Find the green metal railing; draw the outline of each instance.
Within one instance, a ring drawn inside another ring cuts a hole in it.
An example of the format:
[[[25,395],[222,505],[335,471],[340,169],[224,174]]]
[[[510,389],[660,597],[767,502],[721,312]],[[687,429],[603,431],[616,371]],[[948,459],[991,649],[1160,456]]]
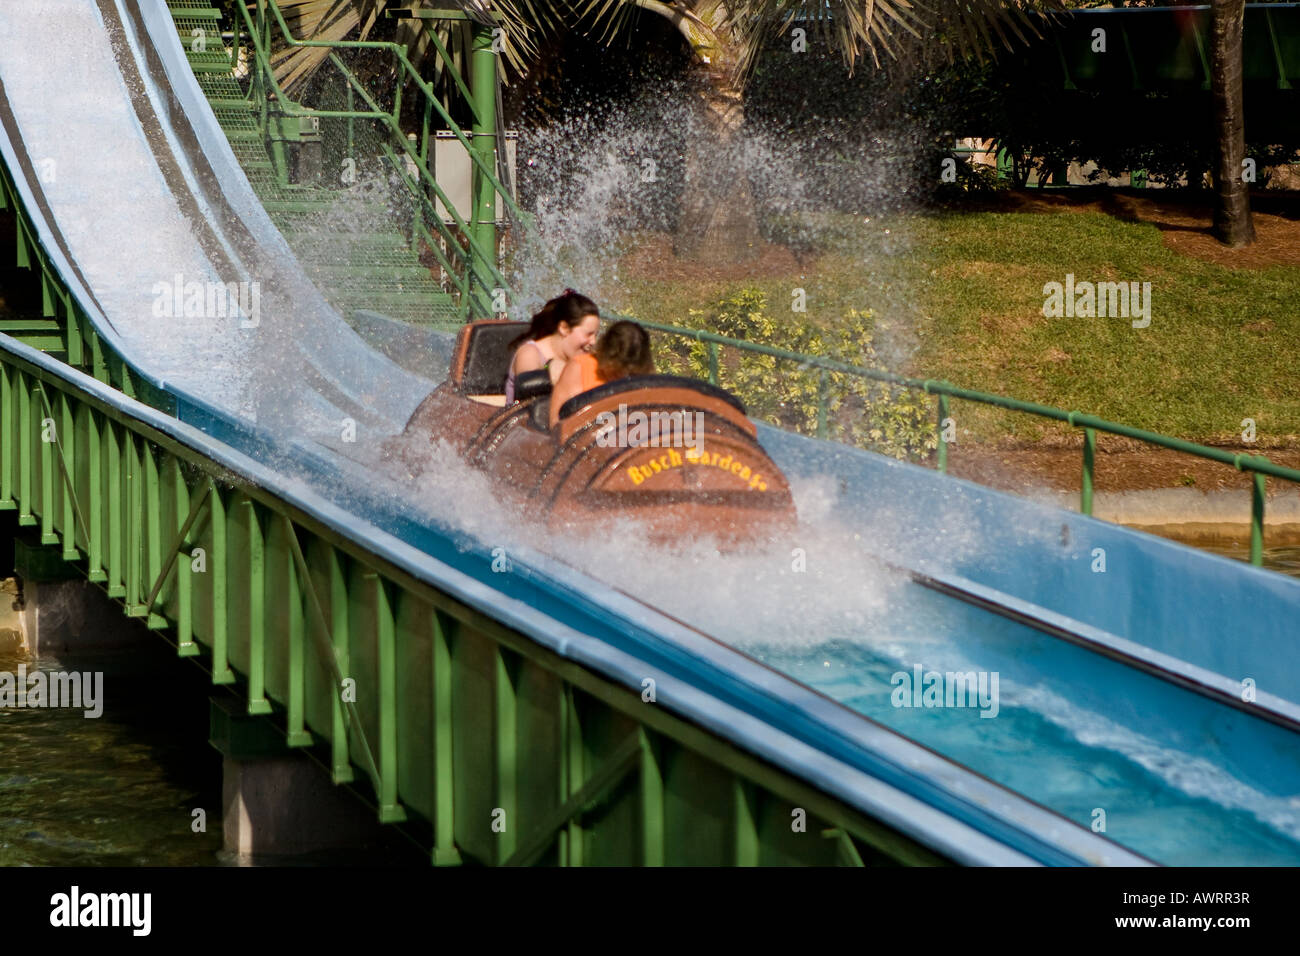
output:
[[[820,438],[827,437],[828,372],[836,372],[937,395],[940,440],[936,452],[937,471],[947,471],[947,444],[943,439],[944,421],[950,418],[950,399],[955,398],[1027,414],[1083,429],[1083,441],[1080,512],[1091,516],[1093,508],[1096,438],[1098,432],[1125,437],[1231,466],[1252,475],[1252,496],[1250,561],[1257,566],[1263,564],[1263,546],[1266,480],[1267,476],[1300,484],[1300,471],[1273,463],[1265,456],[1236,453],[1109,421],[1096,416],[959,387],[944,381],[917,379],[737,339],[706,331],[637,320],[645,328],[702,343],[707,347],[710,384],[719,385],[720,348],[728,347],[798,363],[802,367],[822,370],[818,391],[817,432]]]
[[[430,83],[426,82],[409,59],[403,45],[386,41],[313,40],[293,36],[275,0],[257,0],[255,15],[242,2],[235,5],[241,13],[257,67],[252,90],[254,101],[265,112],[273,107],[287,117],[376,122],[391,134],[383,150],[416,202],[415,233],[426,242],[461,297],[461,314],[474,317],[491,317],[494,290],[511,288],[497,265],[496,204],[498,197],[512,219],[524,224],[528,221],[496,174],[496,87],[497,57],[492,48],[492,24],[472,21],[471,85],[465,85],[444,45],[431,30],[430,39],[475,118],[469,135],[460,129]],[[285,46],[329,49],[327,60],[344,79],[350,103],[358,96],[365,109],[316,109],[298,105],[283,91],[271,62],[273,24]],[[462,217],[430,170],[430,139],[435,115],[465,148],[472,167],[471,208],[469,219]],[[385,109],[343,61],[338,51],[387,51],[397,78],[391,108]],[[413,146],[401,124],[403,90],[409,83],[421,97],[421,124],[417,144]],[[444,223],[430,196],[441,203],[459,235]],[[413,179],[402,167],[406,160],[417,170]]]

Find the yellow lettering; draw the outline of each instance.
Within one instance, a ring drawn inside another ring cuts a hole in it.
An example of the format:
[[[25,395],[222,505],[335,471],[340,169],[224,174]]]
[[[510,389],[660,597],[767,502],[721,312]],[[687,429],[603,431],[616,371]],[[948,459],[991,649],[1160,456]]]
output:
[[[733,475],[739,475],[742,467],[744,467],[740,461],[736,461],[732,463],[730,470]]]
[[[751,475],[751,470],[748,466],[744,466],[741,471],[739,476],[744,480],[748,480]]]
[[[639,485],[644,480],[640,474],[640,469],[634,465],[627,468],[628,472],[634,485]]]
[[[659,461],[652,459],[649,466],[653,471],[653,473],[657,473],[661,471],[662,467]]]
[[[670,449],[668,456],[673,467],[677,467],[682,465],[682,456],[674,449]]]
[[[718,466],[719,458],[719,454],[713,451],[711,461],[710,463],[714,466]]]

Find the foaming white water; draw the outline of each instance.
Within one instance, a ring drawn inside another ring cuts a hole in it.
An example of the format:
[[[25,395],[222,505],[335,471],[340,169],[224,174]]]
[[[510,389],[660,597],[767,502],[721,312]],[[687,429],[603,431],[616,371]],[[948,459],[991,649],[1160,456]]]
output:
[[[611,102],[587,103],[578,116],[520,134],[520,196],[534,214],[537,228],[525,236],[516,231],[509,275],[521,298],[510,303],[512,318],[527,318],[543,301],[568,286],[593,296],[607,312],[636,312],[643,318],[682,324],[687,316],[666,314],[645,303],[647,270],[667,252],[667,237],[680,238],[694,201],[704,192],[736,213],[752,212],[758,226],[763,261],[778,263],[784,274],[766,277],[715,262],[715,249],[702,249],[698,261],[671,262],[702,282],[666,292],[685,307],[707,309],[736,283],[770,286],[766,279],[785,279],[808,294],[808,321],[834,326],[844,314],[819,309],[842,293],[843,274],[862,275],[861,298],[850,306],[875,313],[871,350],[841,358],[903,370],[916,348],[917,297],[907,268],[914,239],[892,214],[912,208],[918,193],[916,163],[903,158],[922,154],[916,128],[848,129],[843,122],[814,122],[815,130],[786,128],[769,117],[753,117],[723,145],[698,112],[699,97],[684,84],[657,80],[650,92]],[[779,322],[786,304],[771,297],[770,311]],[[722,275],[752,276],[729,281],[725,291],[714,281]],[[700,301],[688,299],[694,287],[699,287]]]
[[[699,162],[711,168],[725,168],[728,182],[746,181],[754,197],[757,215],[775,217],[818,206],[804,185],[808,159],[799,141],[750,126],[739,132],[725,150],[702,122],[694,98],[681,83],[666,83],[625,102],[592,104],[583,115],[522,135],[519,155],[528,157],[520,174],[539,228],[514,257],[515,284],[531,296],[519,304],[527,309],[546,298],[545,291],[569,286],[617,293],[620,280],[617,258],[625,248],[630,233],[640,230],[672,231],[677,224],[686,191],[693,188],[687,177],[688,153],[695,149]]]
[[[1193,756],[1160,743],[1130,726],[1121,725],[1103,714],[1077,705],[1041,684],[1020,687],[1009,681],[1001,686],[1004,706],[1019,706],[1032,710],[1062,729],[1084,746],[1113,751],[1146,770],[1168,786],[1192,797],[1203,798],[1225,808],[1247,812],[1266,825],[1294,839],[1300,840],[1300,794],[1282,797],[1268,795],[1234,776],[1221,765],[1203,757]]]
[[[394,482],[395,493],[447,527],[466,534],[490,550],[538,552],[557,560],[719,639],[741,646],[751,643],[818,644],[831,635],[869,635],[887,605],[888,595],[899,580],[862,554],[859,532],[845,532],[828,519],[814,485],[806,495],[796,487],[796,506],[808,516],[793,534],[744,553],[721,552],[715,539],[703,533],[668,542],[653,539],[648,528],[634,519],[614,517],[585,527],[548,527],[545,514],[501,495],[501,490],[485,473],[465,463],[448,443],[437,441],[427,449],[418,463],[424,470],[414,479]]]

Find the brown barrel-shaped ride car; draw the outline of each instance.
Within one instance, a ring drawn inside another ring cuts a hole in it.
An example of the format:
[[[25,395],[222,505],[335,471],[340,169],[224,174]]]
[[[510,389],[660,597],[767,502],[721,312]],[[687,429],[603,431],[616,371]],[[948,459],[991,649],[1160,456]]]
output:
[[[468,324],[459,333],[448,378],[428,396],[411,417],[398,446],[411,467],[418,470],[423,445],[440,438],[450,442],[467,461],[494,477],[504,496],[556,524],[601,529],[613,516],[629,517],[645,524],[653,541],[707,535],[729,550],[765,540],[795,527],[795,511],[787,481],[757,441],[755,428],[739,400],[728,392],[696,379],[667,375],[632,376],[602,385],[567,400],[553,429],[549,427],[549,380],[544,373],[520,379],[519,402],[504,405],[504,382],[512,355],[508,344],[527,329],[526,322],[482,321]]]

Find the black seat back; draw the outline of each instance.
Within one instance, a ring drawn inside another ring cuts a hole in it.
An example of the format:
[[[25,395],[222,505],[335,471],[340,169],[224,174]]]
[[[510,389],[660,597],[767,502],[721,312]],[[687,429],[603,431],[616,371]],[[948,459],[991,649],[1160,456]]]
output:
[[[516,374],[514,396],[517,401],[524,401],[537,396],[548,395],[552,392],[553,385],[548,369],[542,368]]]
[[[624,392],[655,388],[672,388],[692,390],[706,396],[727,402],[743,414],[747,413],[743,402],[731,393],[701,380],[673,375],[655,374],[643,376],[630,376],[601,385],[572,397],[561,406],[558,417],[564,419],[574,414],[584,406]]]
[[[529,424],[538,431],[545,432],[550,432],[549,418],[550,398],[549,394],[540,398],[531,405],[529,413]]]
[[[460,382],[460,389],[467,394],[497,394],[503,392],[513,353],[509,347],[510,342],[522,335],[530,325],[525,322],[484,322],[469,329],[466,356]]]

